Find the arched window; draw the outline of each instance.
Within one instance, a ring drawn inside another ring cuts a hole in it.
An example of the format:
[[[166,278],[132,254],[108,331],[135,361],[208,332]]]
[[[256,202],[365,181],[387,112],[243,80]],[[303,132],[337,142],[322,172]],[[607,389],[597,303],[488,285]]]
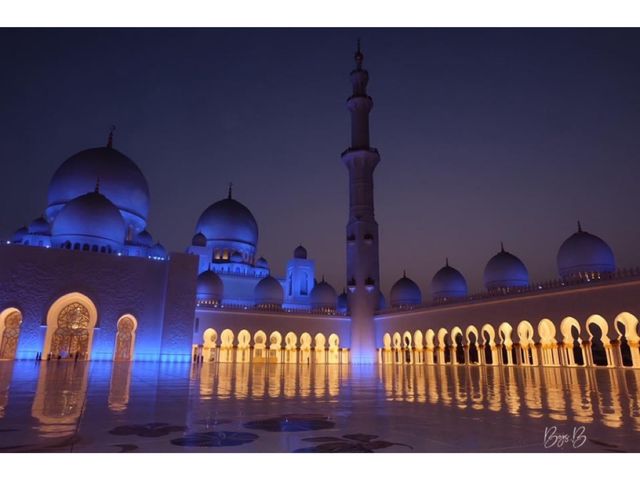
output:
[[[307,295],[308,293],[308,280],[309,280],[307,272],[303,272],[301,276],[300,287],[300,295]]]
[[[89,359],[94,328],[97,321],[97,311],[92,301],[84,295],[75,292],[63,296],[52,305],[47,314],[47,330],[45,338],[45,346],[43,354],[46,358],[49,353],[54,358],[68,358]]]
[[[10,360],[14,359],[16,354],[22,320],[22,315],[17,309],[9,309],[0,316],[0,359],[6,359]]]
[[[131,316],[127,315],[120,318],[117,324],[116,344],[114,356],[114,360],[119,361],[129,361],[133,360],[133,354],[135,342],[135,332],[137,325],[136,319]]]

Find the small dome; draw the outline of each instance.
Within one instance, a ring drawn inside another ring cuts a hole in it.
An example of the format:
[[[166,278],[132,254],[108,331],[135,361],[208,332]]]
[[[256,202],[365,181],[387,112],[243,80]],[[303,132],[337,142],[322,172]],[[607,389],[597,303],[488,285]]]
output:
[[[205,236],[207,240],[216,240],[236,242],[240,242],[255,247],[257,246],[258,238],[258,228],[257,223],[254,217],[247,207],[230,197],[219,201],[206,208],[200,217],[197,224],[196,231],[201,233]]]
[[[163,245],[159,244],[161,243],[157,243],[151,247],[149,254],[153,257],[163,258],[163,259],[167,257],[167,252]]]
[[[391,308],[405,307],[419,305],[422,303],[422,298],[420,289],[417,284],[410,279],[405,274],[391,288],[390,296]]]
[[[13,243],[21,243],[26,235],[28,234],[28,228],[24,226],[16,230],[12,236],[11,241]]]
[[[142,231],[136,235],[136,244],[139,245],[147,247],[151,247],[153,244],[153,240],[151,234],[146,230]]]
[[[126,232],[126,226],[119,209],[106,197],[97,191],[82,195],[68,202],[58,214],[55,219],[52,226],[52,236],[58,246],[68,240],[72,242],[78,237],[84,237],[83,242],[92,245],[107,242],[120,245],[124,243]]]
[[[269,267],[268,261],[263,257],[260,257],[256,262],[256,267],[261,268],[268,269]]]
[[[506,251],[501,246],[501,251],[489,260],[484,271],[484,280],[485,288],[489,291],[504,289],[522,288],[528,286],[529,282],[529,278],[527,269],[523,262],[516,256]]]
[[[445,266],[438,271],[434,276],[431,283],[431,292],[433,301],[449,299],[462,298],[466,297],[468,294],[468,290],[466,281],[463,275],[457,270],[449,265],[447,259]]]
[[[335,311],[337,306],[337,294],[334,288],[328,283],[323,278],[321,282],[316,284],[310,293],[310,305],[313,310],[331,310]]]
[[[35,219],[29,224],[28,231],[29,234],[46,235],[50,235],[50,225],[45,218],[41,216]]]
[[[294,249],[294,258],[301,259],[307,259],[307,250],[301,245],[300,245]]]
[[[241,263],[243,262],[243,258],[241,253],[236,251],[232,253],[232,254],[230,257],[230,261],[236,263]]]
[[[93,189],[97,178],[100,182],[100,192],[113,202],[120,211],[127,224],[131,223],[137,231],[142,230],[146,224],[149,208],[149,190],[147,182],[141,171],[133,161],[114,148],[108,146],[84,150],[70,157],[55,172],[49,185],[47,217],[52,220],[65,204]]]
[[[339,313],[346,314],[348,310],[348,296],[345,290],[343,290],[343,292],[338,296],[337,301],[337,309]]]
[[[254,289],[254,294],[255,304],[258,306],[262,306],[281,307],[284,299],[284,291],[279,281],[271,276],[267,276],[258,282]]]
[[[207,242],[206,238],[200,231],[193,236],[192,241],[192,245],[195,246],[206,246],[206,242]]]
[[[218,303],[221,302],[223,298],[224,286],[222,281],[216,273],[210,270],[206,270],[199,275],[197,281],[197,301],[212,302]]]
[[[578,231],[565,240],[558,251],[557,258],[557,263],[560,276],[564,279],[574,278],[592,274],[613,273],[616,269],[615,258],[612,250],[606,242],[599,237],[582,230],[580,224],[578,224]]]

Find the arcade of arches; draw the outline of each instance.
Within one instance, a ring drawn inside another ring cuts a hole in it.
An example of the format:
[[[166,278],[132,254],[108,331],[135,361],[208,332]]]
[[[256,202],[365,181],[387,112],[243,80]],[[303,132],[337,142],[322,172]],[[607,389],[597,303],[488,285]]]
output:
[[[298,364],[349,364],[349,349],[339,347],[340,340],[338,335],[332,332],[327,339],[324,334],[318,333],[313,337],[307,332],[302,333],[299,338],[295,332],[289,332],[285,335],[283,344],[283,338],[280,332],[274,331],[267,335],[264,331],[259,330],[253,334],[244,329],[239,331],[236,339],[233,330],[225,329],[221,332],[219,341],[216,329],[210,328],[204,331],[202,345],[194,345],[193,354],[194,361],[229,363],[275,363]]]
[[[588,367],[595,366],[640,368],[640,337],[638,333],[638,320],[632,313],[622,312],[613,319],[612,325],[600,315],[591,315],[583,323],[572,317],[565,317],[558,326],[549,319],[541,319],[535,328],[527,319],[513,325],[507,322],[500,324],[497,329],[488,323],[481,326],[469,325],[464,330],[460,327],[421,330],[389,333],[383,334],[383,348],[378,349],[378,362],[384,364],[443,364],[486,365],[491,366],[502,365]]]

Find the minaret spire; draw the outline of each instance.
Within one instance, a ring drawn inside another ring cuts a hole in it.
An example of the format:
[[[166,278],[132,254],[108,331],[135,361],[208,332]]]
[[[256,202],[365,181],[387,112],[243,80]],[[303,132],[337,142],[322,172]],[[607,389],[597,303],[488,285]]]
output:
[[[113,148],[113,141],[114,133],[116,129],[116,126],[114,125],[113,124],[110,128],[110,129],[108,137],[107,148]]]
[[[373,106],[373,100],[367,93],[368,73],[363,67],[364,57],[359,39],[354,56],[356,67],[350,74],[353,94],[346,100],[351,119],[351,143],[348,149],[343,152],[342,159],[349,172],[349,216],[346,230],[347,246],[347,268],[348,302],[351,319],[351,359],[353,363],[374,363],[376,356],[376,345],[374,316],[378,307],[380,295],[378,228],[374,213],[374,192],[373,173],[380,160],[377,150],[370,147],[369,122],[369,115]]]

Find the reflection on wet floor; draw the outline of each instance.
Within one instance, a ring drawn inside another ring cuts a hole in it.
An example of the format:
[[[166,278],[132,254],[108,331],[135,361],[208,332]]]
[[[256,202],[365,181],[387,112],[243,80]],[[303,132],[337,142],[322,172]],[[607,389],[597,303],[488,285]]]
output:
[[[604,427],[624,431],[626,436],[640,431],[640,369],[570,368],[410,365],[379,365],[361,368],[344,365],[246,364],[185,364],[56,362],[36,364],[28,362],[0,362],[0,432],[5,432],[0,442],[0,450],[9,450],[19,443],[37,451],[41,442],[60,442],[66,448],[85,432],[104,436],[137,432],[138,436],[151,438],[178,431],[199,438],[198,442],[173,438],[170,444],[177,447],[198,444],[226,446],[219,435],[200,431],[228,423],[236,439],[244,438],[248,414],[252,422],[262,422],[268,410],[271,419],[312,410],[322,421],[335,426],[341,434],[355,434],[348,420],[359,415],[358,425],[371,425],[369,430],[358,435],[385,434],[377,422],[382,414],[391,420],[386,430],[394,429],[392,418],[423,416],[424,425],[415,423],[415,431],[439,421],[444,432],[452,418],[485,419],[511,417],[541,422]],[[328,419],[332,412],[340,412],[348,423]],[[20,432],[20,441],[10,442],[7,432]],[[129,451],[133,444],[117,444],[118,448]],[[105,451],[97,440],[94,451]]]
[[[467,366],[425,366],[410,368],[400,365],[380,365],[379,372],[388,401],[418,402],[443,405],[461,409],[487,410],[497,412],[504,410],[515,416],[526,415],[532,418],[547,418],[557,421],[571,421],[587,424],[597,421],[608,427],[619,428],[628,422],[635,431],[640,431],[640,391],[640,371],[631,369],[540,368]]]

